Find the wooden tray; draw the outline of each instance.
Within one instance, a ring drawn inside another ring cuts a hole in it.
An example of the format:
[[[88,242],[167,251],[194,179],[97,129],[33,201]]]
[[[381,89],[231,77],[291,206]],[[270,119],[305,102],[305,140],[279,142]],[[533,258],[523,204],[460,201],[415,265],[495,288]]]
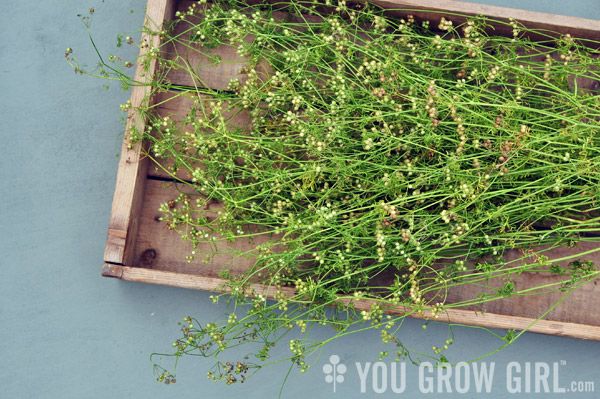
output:
[[[139,145],[130,146],[129,139],[132,130],[143,131],[145,121],[134,111],[130,111],[119,166],[102,272],[103,276],[126,280],[205,290],[215,290],[225,281],[218,277],[222,266],[226,263],[233,273],[242,272],[250,266],[250,260],[216,257],[207,264],[198,259],[189,263],[183,258],[192,249],[178,234],[166,229],[160,220],[159,205],[175,198],[179,193],[172,179],[158,166],[142,156],[142,149]],[[477,310],[448,310],[446,320],[455,323],[488,327],[521,330],[587,339],[600,340],[600,312],[596,312],[593,304],[600,302],[600,287],[596,280],[579,288],[541,320],[534,324],[537,319],[560,298],[560,294],[512,297],[487,303]],[[410,12],[422,19],[447,17],[457,20],[449,14],[482,15],[499,20],[507,20],[512,17],[529,27],[542,28],[600,41],[600,21],[444,0],[372,1],[386,8],[431,10],[440,11],[435,17],[425,12]],[[213,67],[198,69],[199,77],[213,88],[225,89],[230,77],[238,77],[244,62],[231,48],[223,47],[220,54],[225,63]],[[164,22],[173,19],[177,10],[186,11],[191,1],[161,0],[148,0],[146,23],[153,31],[160,31]],[[158,113],[185,115],[191,103],[182,97],[166,102],[171,94],[165,93],[153,99]],[[516,283],[519,288],[547,283],[551,276],[525,272]],[[138,107],[151,91],[147,86],[134,86],[131,98],[132,108]],[[450,293],[449,301],[471,298],[477,294],[477,288],[462,287]],[[146,81],[157,71],[158,66],[154,60],[146,71],[138,64],[135,80]],[[189,76],[181,75],[175,70],[167,77],[175,84],[193,86]],[[160,37],[144,33],[142,40],[152,47],[160,47]],[[188,62],[199,66],[204,61],[198,56],[188,55]],[[354,304],[360,310],[370,309],[370,302],[359,302]],[[185,51],[176,47],[166,50],[171,54]],[[589,88],[598,89],[598,82],[589,81]],[[257,291],[269,294],[265,287],[254,286]],[[247,123],[241,113],[236,122]],[[406,309],[398,307],[392,313],[403,313]],[[583,251],[591,249],[590,245],[574,250]],[[144,55],[149,49],[141,47],[140,56]],[[600,256],[596,254],[595,262],[600,265]],[[428,314],[416,317],[428,318]]]

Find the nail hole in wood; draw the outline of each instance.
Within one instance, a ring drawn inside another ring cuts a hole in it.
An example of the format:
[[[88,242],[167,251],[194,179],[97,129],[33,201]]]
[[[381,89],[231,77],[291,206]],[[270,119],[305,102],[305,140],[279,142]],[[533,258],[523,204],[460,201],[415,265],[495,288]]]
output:
[[[144,266],[151,266],[157,257],[157,253],[155,249],[147,249],[141,254],[140,259],[140,264]]]

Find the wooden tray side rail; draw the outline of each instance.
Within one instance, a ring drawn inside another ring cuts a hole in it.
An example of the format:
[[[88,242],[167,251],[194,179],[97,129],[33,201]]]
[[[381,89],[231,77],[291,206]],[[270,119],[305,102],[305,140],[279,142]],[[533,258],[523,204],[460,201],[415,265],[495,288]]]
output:
[[[526,27],[532,29],[571,35],[584,40],[585,44],[594,48],[600,48],[600,21],[576,17],[517,9],[501,7],[450,0],[372,0],[371,2],[387,9],[405,9],[424,10],[420,12],[414,12],[415,17],[437,24],[442,16],[457,23],[463,23],[465,19],[456,15],[475,16],[480,15],[495,21],[509,22],[509,18],[513,18]],[[502,24],[498,24],[491,21],[491,25],[494,26],[493,34],[512,37],[512,27]],[[540,37],[532,36],[534,40]]]
[[[105,262],[120,264],[132,264],[138,225],[138,221],[142,203],[146,178],[147,160],[142,154],[142,147],[138,144],[130,145],[131,134],[136,131],[143,132],[145,128],[145,122],[136,110],[144,101],[148,101],[151,88],[144,84],[152,81],[157,68],[157,62],[154,58],[147,67],[142,61],[150,49],[159,47],[161,42],[160,35],[142,34],[138,65],[133,80],[140,83],[133,86],[131,98],[131,108],[127,117],[127,121],[118,169],[116,186],[113,201],[104,258]],[[174,19],[175,0],[149,0],[144,26],[151,31],[160,32],[165,21]]]

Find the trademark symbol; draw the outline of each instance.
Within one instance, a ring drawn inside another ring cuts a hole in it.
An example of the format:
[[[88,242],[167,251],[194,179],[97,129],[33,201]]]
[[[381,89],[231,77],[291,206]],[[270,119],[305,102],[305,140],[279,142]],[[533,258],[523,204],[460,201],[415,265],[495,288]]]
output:
[[[560,366],[561,365],[563,366],[567,364],[566,360],[561,360],[560,362]]]

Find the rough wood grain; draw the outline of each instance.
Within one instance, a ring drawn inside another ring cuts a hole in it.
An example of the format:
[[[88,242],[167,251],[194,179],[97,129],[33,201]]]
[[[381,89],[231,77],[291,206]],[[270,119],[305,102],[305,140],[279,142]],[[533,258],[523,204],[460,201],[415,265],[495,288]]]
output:
[[[129,137],[133,131],[142,131],[145,127],[145,122],[135,110],[142,102],[147,101],[150,87],[141,84],[133,86],[131,98],[132,109],[127,116],[126,132],[122,147],[112,208],[104,257],[104,261],[126,264],[131,263],[134,249],[138,222],[138,215],[142,200],[142,196],[147,168],[145,158],[141,156],[142,150],[139,145],[130,145]],[[175,0],[149,0],[145,22],[145,26],[155,31],[160,31],[165,20],[173,19]],[[158,47],[160,43],[160,36],[144,33],[141,40],[142,43],[147,43],[150,47],[142,47],[140,51],[140,61],[137,65],[134,80],[138,82],[146,83],[152,80],[157,66],[155,60],[150,63],[148,70],[145,69],[141,62],[151,47]]]
[[[600,326],[592,326],[566,322],[559,322],[544,320],[537,321],[533,318],[487,313],[483,314],[470,311],[450,309],[445,316],[439,318],[438,321],[471,326],[480,326],[488,328],[514,329],[521,331],[527,329],[531,332],[600,341]],[[219,278],[159,270],[109,264],[105,264],[103,268],[103,276],[110,277],[131,281],[165,285],[183,288],[210,291],[227,292],[223,285],[224,280]],[[423,319],[431,319],[431,315],[427,314],[420,315],[401,306],[388,311],[393,314],[404,314],[409,313],[411,317]],[[367,301],[354,301],[356,310],[369,310],[371,304]],[[273,296],[265,286],[255,285],[251,287],[258,293],[265,293],[269,299]],[[290,296],[290,292],[285,292]]]
[[[181,122],[189,114],[192,107],[196,108],[198,114],[202,115],[204,109],[208,108],[214,97],[206,95],[196,95],[192,93],[176,92],[160,92],[155,97],[155,104],[154,109],[155,114],[162,118],[167,117],[176,122]],[[170,157],[157,159],[148,163],[148,176],[162,178],[174,178],[186,181],[191,181],[191,176],[189,170],[196,168],[203,168],[201,159],[197,159],[191,152],[188,161],[192,161],[184,167],[176,167],[174,160]],[[238,108],[229,107],[228,102],[223,102],[221,107],[223,116],[226,120],[229,127],[247,131],[250,129],[251,117],[247,112]],[[189,124],[182,128],[187,132],[193,132],[194,130]]]
[[[174,30],[177,40],[167,44],[166,49],[167,59],[171,60],[180,67],[169,69],[166,78],[171,84],[192,87],[203,87],[218,90],[226,90],[231,79],[237,78],[243,85],[247,80],[247,69],[249,57],[239,55],[235,46],[224,44],[210,50],[198,44],[189,44],[189,38],[195,34],[193,26],[201,20],[201,16],[186,16],[186,20],[178,22]],[[265,79],[272,74],[272,68],[264,60],[254,67],[259,79]],[[290,19],[290,15],[276,10],[270,16],[275,19],[287,23],[293,22],[294,18]],[[178,3],[178,11],[185,12],[193,2],[183,1]],[[321,22],[322,18],[315,16],[304,16],[301,22]],[[254,35],[248,35],[244,39],[249,42],[254,40]],[[300,23],[300,18],[295,20]],[[216,58],[220,62],[215,62]]]
[[[482,305],[470,306],[463,308],[467,310],[532,318],[537,318],[556,303],[565,293],[561,292],[554,292],[549,294],[533,295],[517,295],[507,298],[487,302]],[[558,321],[600,326],[600,313],[590,310],[590,300],[600,299],[600,286],[597,280],[579,287],[575,290],[558,306],[549,313],[546,319]],[[489,288],[475,285],[464,285],[458,288],[451,289],[446,292],[448,302],[453,303],[469,300],[475,298],[481,293],[495,294],[506,280],[490,282]],[[564,280],[559,276],[538,272],[522,274],[513,278],[515,285],[515,290],[524,290],[536,288],[542,285],[560,283]],[[578,250],[586,250],[597,248],[598,244],[584,243],[578,249],[558,248],[548,253],[549,258],[561,257],[568,254],[576,254]],[[599,253],[587,257],[599,265]],[[560,288],[560,284],[554,288]]]
[[[238,54],[236,47],[225,44],[209,50],[198,44],[190,44],[190,38],[195,35],[194,25],[200,22],[202,16],[187,16],[185,20],[177,21],[173,33],[177,39],[165,45],[166,58],[180,67],[170,68],[167,72],[166,78],[171,84],[192,87],[198,87],[211,88],[217,90],[226,90],[231,79],[238,78],[242,84],[248,79],[244,68],[248,63],[249,57],[243,57]],[[188,1],[180,1],[177,5],[177,11],[184,12],[188,10],[192,2]],[[251,41],[254,37],[248,36],[246,40]]]
[[[244,68],[248,63],[248,59],[239,55],[235,47],[227,45],[222,45],[210,50],[198,45],[184,45],[178,42],[167,46],[167,58],[181,67],[170,69],[166,76],[170,83],[174,85],[211,88],[217,90],[226,90],[231,79],[238,78],[242,84],[248,79]],[[176,32],[183,39],[189,36],[188,28],[181,22],[177,27]]]
[[[437,24],[442,16],[460,23],[464,22],[464,18],[454,16],[454,14],[473,16],[480,15],[490,18],[492,23],[495,27],[494,34],[512,36],[512,28],[503,24],[494,24],[493,20],[508,22],[509,18],[513,18],[528,28],[553,31],[562,34],[568,33],[577,38],[590,39],[585,41],[586,45],[596,48],[600,48],[600,21],[582,18],[509,8],[450,0],[372,0],[371,2],[384,8],[393,9],[407,9],[416,10],[412,14],[421,19],[429,20]],[[532,39],[540,38],[533,34]],[[431,10],[437,13],[432,15]],[[406,15],[403,11],[400,15]]]
[[[498,7],[447,0],[429,0],[425,1],[407,0],[377,0],[372,2],[390,10],[388,14],[400,17],[412,14],[421,20],[429,20],[436,26],[442,16],[454,20],[456,24],[464,22],[465,18],[456,15],[483,15],[492,19],[488,21],[494,28],[489,34],[512,35],[512,28],[497,21],[507,22],[510,17],[515,18],[529,28],[554,31],[563,34],[569,33],[575,37],[600,41],[600,22],[587,19]],[[200,17],[188,17],[187,21],[181,21],[176,25],[175,32],[179,37],[177,41],[167,44],[166,57],[182,67],[168,70],[167,78],[172,84],[193,87],[205,87],[220,90],[226,90],[231,79],[238,78],[242,84],[248,78],[244,68],[248,65],[248,57],[241,57],[234,46],[222,45],[210,50],[195,44],[185,44],[187,39],[194,34],[192,27]],[[599,82],[580,77],[579,87],[586,87],[597,91],[600,86]],[[265,63],[261,63],[257,69],[260,75],[267,76],[271,74],[271,68]],[[184,12],[192,2],[179,2],[178,10]],[[591,47],[600,48],[600,42],[595,43],[588,40],[584,42]],[[285,20],[284,13],[275,12],[273,17]],[[528,35],[533,39],[541,39],[542,35]],[[250,41],[254,39],[250,34],[246,39]],[[311,22],[317,21],[316,17],[310,17]],[[221,59],[216,63],[214,59]]]
[[[158,210],[161,204],[175,199],[182,190],[190,189],[174,183],[154,180],[147,180],[143,204],[139,218],[139,228],[136,241],[135,256],[130,265],[158,270],[162,270],[213,278],[218,276],[222,269],[227,269],[234,275],[240,274],[248,270],[253,265],[255,260],[250,255],[241,257],[230,254],[218,254],[205,263],[205,257],[210,251],[208,244],[201,244],[196,250],[197,257],[189,264],[184,257],[190,254],[193,249],[191,243],[184,241],[178,233],[166,228],[166,223],[158,220],[162,215]],[[267,241],[271,237],[265,236],[256,237],[253,243],[240,240],[233,244],[222,242],[216,244],[220,251],[250,251],[256,246]],[[210,213],[205,216],[216,218],[221,204],[216,203],[209,206]]]
[[[150,269],[168,271],[216,279],[222,269],[228,269],[233,275],[239,275],[252,267],[254,261],[253,257],[237,257],[233,255],[217,255],[207,263],[203,263],[204,255],[210,252],[210,248],[205,244],[196,249],[197,257],[189,264],[183,258],[193,250],[191,244],[183,241],[178,233],[166,229],[166,224],[158,220],[161,215],[158,209],[160,205],[176,198],[182,188],[175,184],[162,181],[148,180],[146,187],[145,197],[140,217],[140,223],[134,260],[131,265]],[[538,318],[561,298],[564,294],[560,292],[547,294],[526,296],[515,296],[488,302],[481,307],[473,306],[466,309],[474,311],[531,318]],[[590,312],[590,298],[600,298],[600,285],[595,281],[577,289],[547,316],[547,320],[600,326],[600,312]],[[480,292],[494,293],[505,281],[490,281],[488,286],[467,285],[439,293],[447,298],[446,303],[454,303],[475,299]],[[556,276],[551,276],[545,273],[525,273],[513,277],[516,290],[523,290],[545,284],[562,281]],[[584,243],[572,249],[560,248],[545,253],[550,259],[555,259],[593,249],[597,244]],[[264,236],[252,243],[244,240],[237,240],[235,244],[221,245],[220,249],[249,251],[257,245],[266,241],[268,237]],[[211,217],[217,217],[216,212],[221,205],[217,203],[211,206]],[[600,253],[585,257],[600,264]],[[516,252],[507,254],[507,260],[520,257]],[[437,302],[437,298],[431,298],[433,302]],[[394,281],[391,275],[388,282]],[[386,284],[385,280],[377,284]]]

